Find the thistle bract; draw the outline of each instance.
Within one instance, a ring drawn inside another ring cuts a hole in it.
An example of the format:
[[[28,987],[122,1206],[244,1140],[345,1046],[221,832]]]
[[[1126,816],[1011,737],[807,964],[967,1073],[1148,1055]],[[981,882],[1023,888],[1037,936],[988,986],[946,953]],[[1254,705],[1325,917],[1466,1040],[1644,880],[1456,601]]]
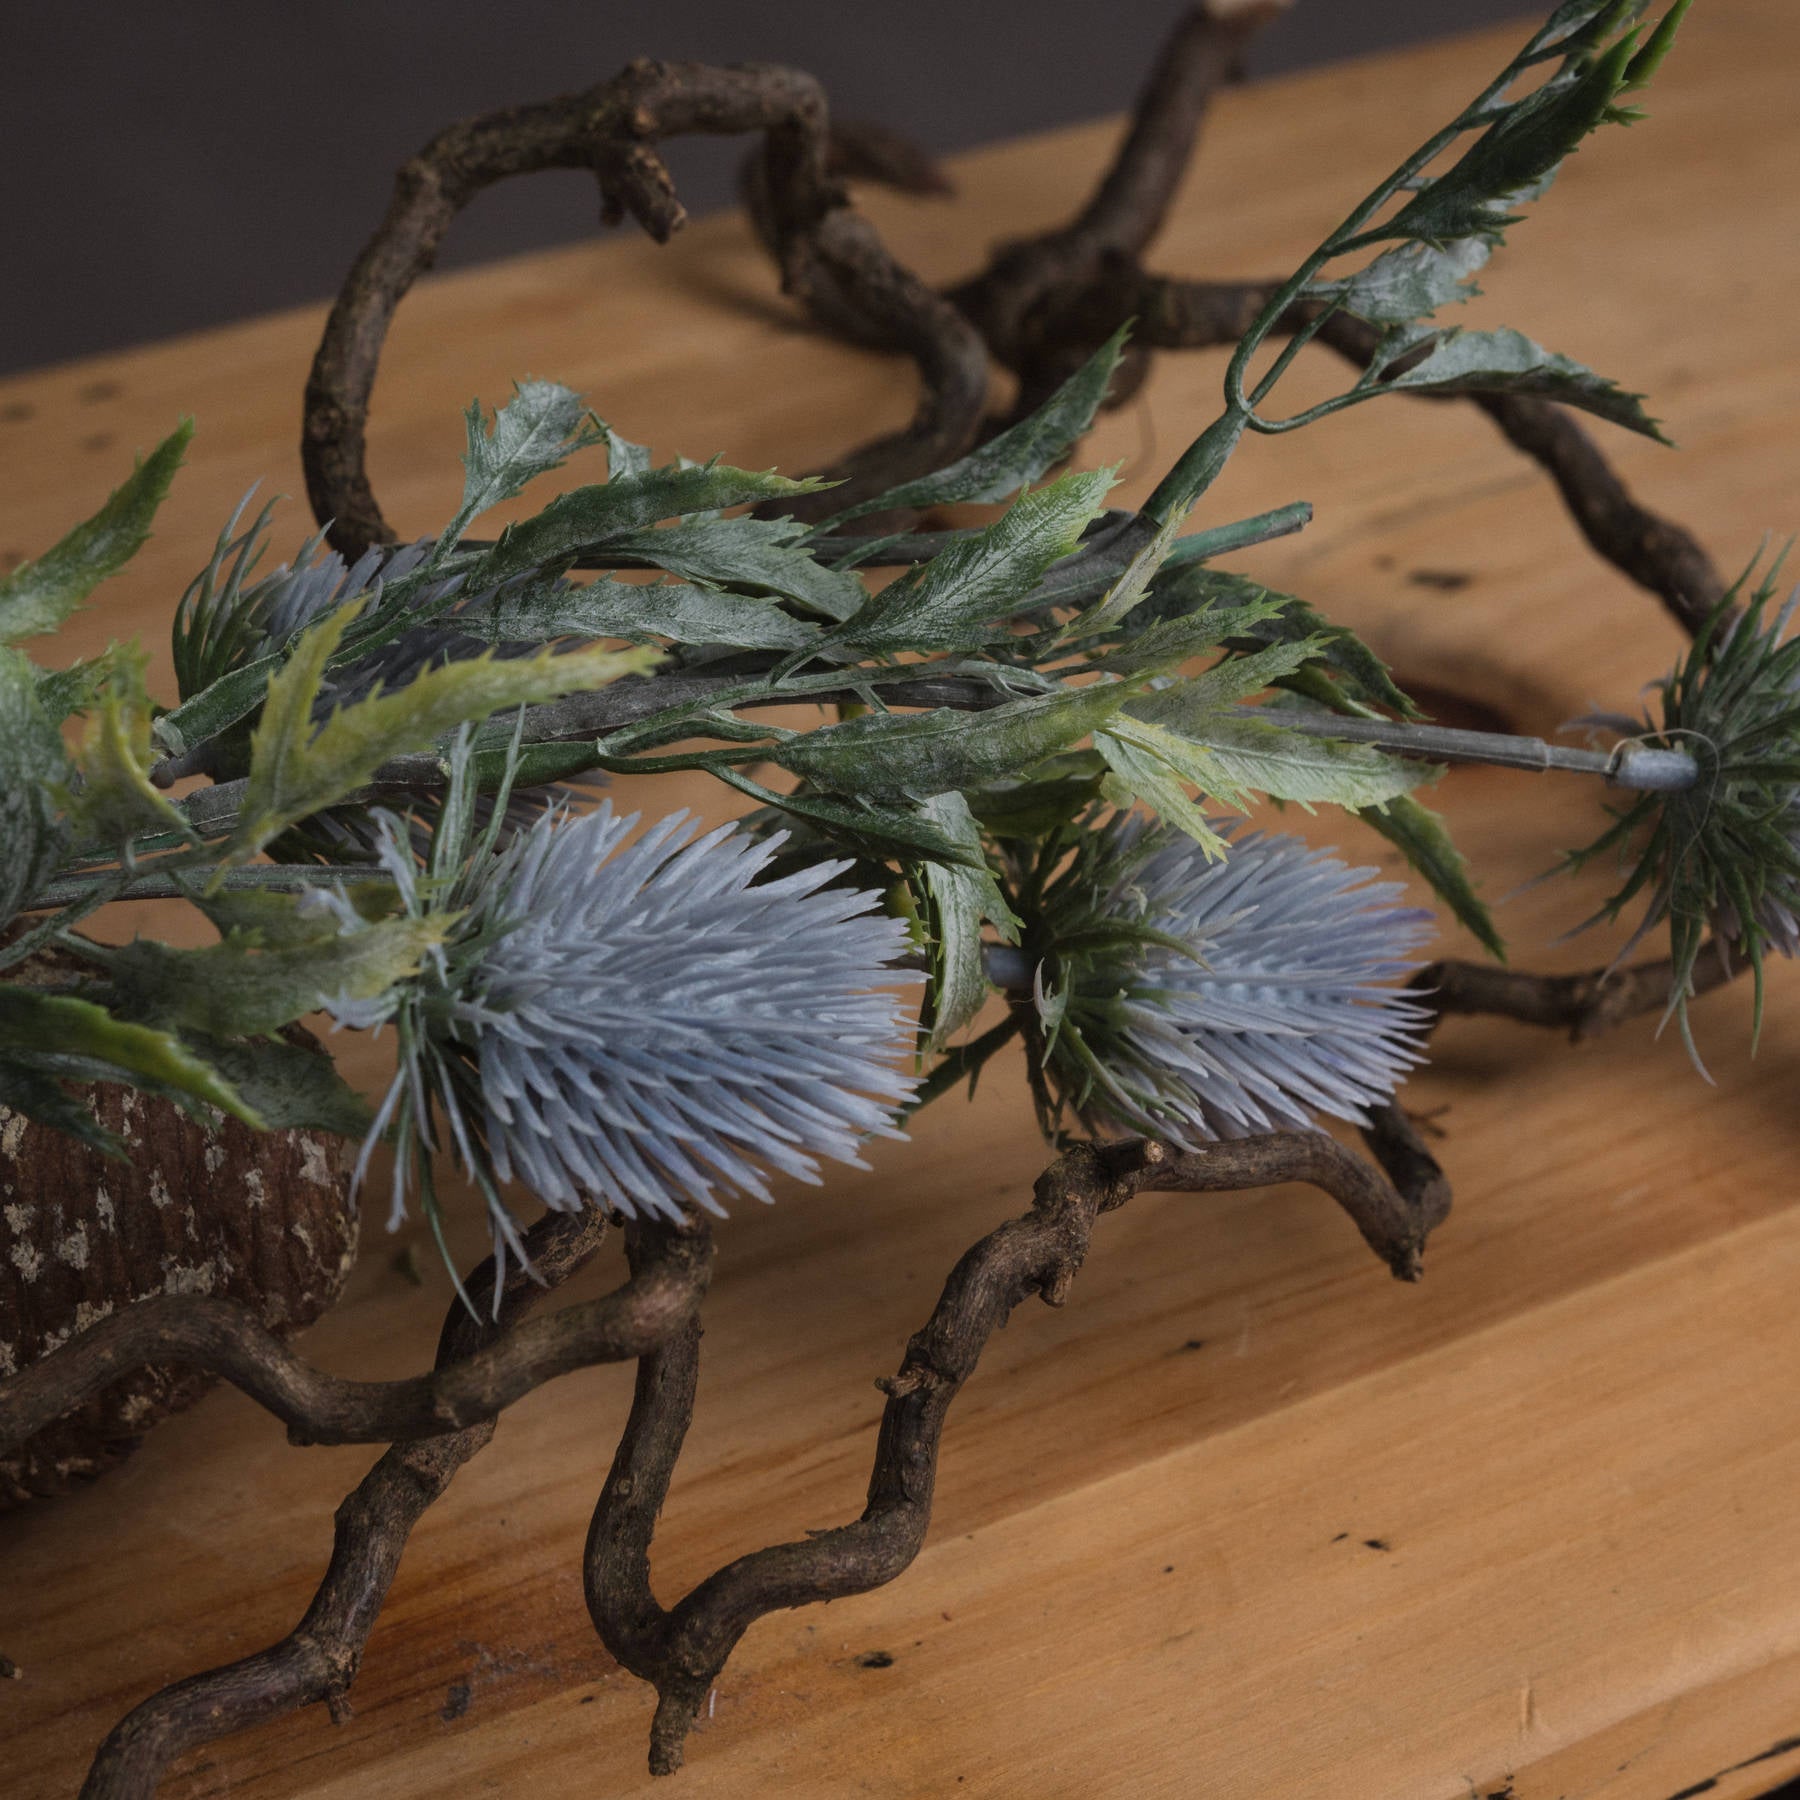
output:
[[[455,1120],[461,1142],[478,1134],[497,1180],[518,1179],[554,1209],[592,1202],[676,1219],[688,1203],[719,1213],[722,1194],[770,1198],[767,1170],[817,1182],[819,1158],[859,1165],[858,1146],[868,1134],[899,1136],[892,1114],[914,1085],[899,1065],[911,1025],[896,989],[918,978],[885,966],[908,948],[904,925],[879,913],[879,895],[831,884],[849,865],[838,861],[758,884],[777,846],[723,827],[691,841],[685,813],[662,820],[628,842],[638,819],[603,806],[585,816],[553,811],[472,873],[463,955],[447,958],[447,1000],[430,1031],[455,1040],[476,1078],[480,1116]]]
[[[1391,983],[1416,966],[1415,949],[1433,933],[1431,914],[1399,904],[1405,890],[1286,837],[1241,836],[1224,861],[1210,861],[1194,839],[1123,816],[1089,835],[1049,899],[1043,916],[1052,953],[1040,970],[1039,1002],[1049,1046],[1048,1071],[1062,1098],[1083,1116],[1190,1147],[1203,1140],[1313,1124],[1319,1114],[1361,1122],[1422,1056],[1419,1038],[1430,1014]]]
[[[1675,975],[1669,1011],[1680,1016],[1684,1033],[1695,968],[1709,933],[1744,956],[1756,973],[1758,1020],[1762,1002],[1762,960],[1768,950],[1792,957],[1800,947],[1800,639],[1787,636],[1800,591],[1776,606],[1778,562],[1734,620],[1722,613],[1660,687],[1660,720],[1601,714],[1588,721],[1649,742],[1683,748],[1699,762],[1701,779],[1683,792],[1642,795],[1616,813],[1614,826],[1569,861],[1576,867],[1609,850],[1618,855],[1626,875],[1601,912],[1615,918],[1640,892],[1649,898],[1645,915],[1626,948],[1667,920]],[[1734,600],[1748,576],[1731,590]]]

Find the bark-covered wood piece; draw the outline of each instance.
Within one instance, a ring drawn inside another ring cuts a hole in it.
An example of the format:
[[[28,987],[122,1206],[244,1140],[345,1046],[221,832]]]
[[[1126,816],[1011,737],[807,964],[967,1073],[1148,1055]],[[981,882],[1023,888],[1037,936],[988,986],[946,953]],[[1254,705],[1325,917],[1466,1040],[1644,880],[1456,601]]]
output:
[[[121,1307],[156,1294],[210,1294],[254,1305],[269,1328],[284,1336],[317,1319],[339,1296],[355,1255],[356,1221],[348,1200],[350,1145],[323,1132],[253,1130],[230,1118],[212,1125],[134,1089],[104,1083],[88,1090],[91,1111],[131,1146],[129,1160],[110,1160],[56,1131],[0,1108],[0,1381]],[[192,1369],[146,1368],[123,1380],[0,1459],[0,1510],[61,1491],[118,1463],[155,1422],[192,1403],[214,1379]]]

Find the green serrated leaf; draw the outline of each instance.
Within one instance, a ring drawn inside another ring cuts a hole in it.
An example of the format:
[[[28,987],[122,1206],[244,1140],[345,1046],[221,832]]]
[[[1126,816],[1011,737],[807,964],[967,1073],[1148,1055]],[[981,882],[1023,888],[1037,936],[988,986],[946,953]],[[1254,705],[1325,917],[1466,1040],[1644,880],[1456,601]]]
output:
[[[794,520],[740,517],[684,522],[658,529],[624,534],[609,541],[611,552],[642,557],[674,575],[715,586],[767,594],[789,600],[824,618],[840,622],[855,613],[868,597],[864,586],[852,572],[822,565],[802,540],[808,528]]]
[[[149,939],[88,953],[101,963],[116,991],[121,1012],[166,1028],[220,1039],[267,1036],[333,1000],[372,1000],[418,970],[429,950],[445,941],[455,919],[443,914],[420,918],[392,918],[345,931],[327,916],[310,940],[298,932],[271,946],[254,933],[235,933],[212,945],[183,950]]]
[[[228,1042],[198,1038],[193,1046],[224,1076],[270,1130],[305,1129],[324,1131],[350,1139],[362,1139],[373,1121],[370,1107],[343,1079],[329,1055],[275,1038],[249,1042]]]
[[[144,833],[187,830],[184,817],[167,796],[150,783],[148,771],[154,759],[151,732],[151,705],[144,678],[149,656],[139,647],[114,645],[104,660],[104,672],[73,764],[80,778],[67,789],[66,804],[72,827],[83,843],[117,849]]]
[[[583,585],[560,582],[529,585],[502,593],[490,604],[454,615],[457,630],[493,643],[547,642],[559,638],[663,638],[682,645],[715,644],[749,649],[798,650],[818,641],[819,628],[785,613],[773,600],[682,583],[642,584],[603,579]]]
[[[1386,755],[1377,750],[1286,730],[1273,719],[1256,716],[1260,708],[1239,707],[1180,720],[1179,733],[1205,752],[1206,764],[1213,772],[1212,793],[1232,804],[1231,797],[1249,791],[1306,806],[1325,803],[1354,809],[1382,805],[1442,773],[1437,767]],[[1146,697],[1159,702],[1163,694]]]
[[[1359,809],[1359,815],[1369,826],[1402,851],[1408,862],[1427,882],[1465,928],[1497,959],[1505,961],[1505,945],[1489,910],[1476,891],[1466,861],[1453,842],[1444,819],[1408,795],[1402,795],[1379,808]]]
[[[1321,300],[1336,300],[1344,311],[1378,326],[1399,326],[1428,318],[1445,304],[1465,302],[1479,293],[1472,280],[1492,256],[1492,238],[1468,237],[1440,243],[1412,242],[1384,251],[1364,268],[1349,276],[1310,283],[1306,293]]]
[[[490,431],[480,401],[472,402],[466,412],[465,489],[460,509],[439,540],[440,552],[454,548],[476,516],[519,493],[534,477],[558,468],[573,455],[606,439],[606,430],[589,416],[577,394],[553,381],[525,381],[514,385],[514,399],[495,413]]]
[[[1032,841],[1044,838],[1063,827],[1097,799],[1108,768],[1097,751],[1086,750],[1053,757],[1016,779],[997,782],[971,789],[967,796],[972,810],[986,830],[997,838]]]
[[[1425,185],[1380,228],[1382,235],[1444,243],[1454,239],[1502,234],[1515,217],[1511,209],[1517,195],[1552,174],[1590,132],[1607,122],[1616,97],[1626,83],[1635,46],[1629,37],[1594,56],[1573,57],[1565,72],[1506,108],[1452,167]]]
[[[116,1018],[101,1006],[72,996],[52,994],[20,984],[0,984],[0,1054],[16,1065],[38,1059],[74,1059],[100,1066],[101,1072],[93,1077],[146,1085],[221,1108],[255,1127],[262,1121],[222,1075],[169,1031]]]
[[[1160,619],[1104,660],[1104,666],[1124,669],[1139,665],[1138,647],[1143,644],[1146,656],[1161,644],[1178,645],[1186,622],[1172,615],[1191,605],[1207,605],[1217,610],[1196,614],[1195,630],[1203,633],[1208,616],[1231,624],[1220,636],[1270,644],[1310,639],[1322,641],[1318,659],[1336,676],[1341,695],[1364,705],[1389,708],[1407,719],[1421,717],[1416,706],[1395,683],[1385,663],[1351,630],[1333,623],[1303,599],[1269,589],[1247,576],[1227,571],[1197,568],[1178,570],[1158,580],[1151,601]],[[1163,619],[1167,621],[1167,638],[1158,638]]]
[[[986,1002],[991,989],[983,969],[983,926],[990,922],[1005,942],[1017,943],[1021,923],[1008,905],[983,856],[980,830],[962,794],[949,792],[926,801],[924,813],[980,865],[928,862],[919,870],[932,946],[932,984],[930,990],[928,1051],[934,1053],[967,1026]]]
[[[833,515],[829,526],[834,529],[866,514],[899,509],[924,509],[949,504],[998,502],[1038,480],[1088,431],[1118,366],[1130,328],[1122,327],[1030,417],[993,438],[953,464]]]
[[[1074,551],[1084,529],[1099,513],[1116,476],[1109,470],[1070,473],[1020,498],[992,525],[958,540],[927,563],[873,595],[835,636],[873,655],[910,651],[973,649],[995,635],[991,623],[1015,611],[1035,590],[1051,566]]]
[[[142,462],[96,514],[76,527],[40,558],[22,564],[0,579],[0,644],[53,630],[105,580],[125,565],[147,540],[154,517],[182,460],[193,430],[192,419],[185,420]]]
[[[1111,804],[1124,810],[1139,802],[1198,843],[1210,859],[1223,860],[1229,847],[1187,791],[1186,783],[1193,783],[1229,804],[1242,804],[1246,797],[1219,791],[1226,785],[1202,749],[1157,726],[1123,716],[1095,735],[1095,745],[1110,771],[1101,793]]]
[[[0,1049],[0,1114],[12,1113],[59,1130],[100,1154],[122,1159],[126,1153],[124,1141],[102,1127],[80,1100],[68,1092],[54,1076],[30,1061],[15,1061]]]
[[[799,496],[831,485],[813,478],[794,480],[769,472],[749,472],[716,462],[697,465],[671,465],[627,474],[607,483],[581,487],[559,496],[534,517],[508,527],[493,547],[477,559],[467,574],[464,591],[480,591],[528,573],[566,565],[582,554],[605,547],[624,534],[641,531],[665,519],[746,503]]]
[[[1292,597],[1261,591],[1261,596],[1236,605],[1203,604],[1190,612],[1148,622],[1124,642],[1092,661],[1092,667],[1122,674],[1171,672],[1194,658],[1216,649],[1227,640],[1266,636],[1269,643],[1284,641],[1288,634],[1279,628],[1279,619]],[[1255,589],[1255,584],[1243,580],[1245,590]]]
[[[608,481],[644,474],[652,467],[651,451],[645,446],[624,438],[602,421],[608,456]]]
[[[1629,393],[1579,363],[1543,348],[1520,332],[1504,328],[1490,331],[1455,331],[1444,333],[1424,360],[1382,384],[1387,391],[1436,392],[1502,392],[1540,397],[1583,410],[1656,440],[1666,442],[1657,422],[1644,413],[1641,395]]]
[[[816,827],[855,854],[882,861],[928,862],[986,870],[986,862],[979,852],[955,841],[923,814],[901,805],[849,801],[809,792],[782,793],[766,788],[728,766],[715,771],[719,779],[765,805]]]
[[[1104,593],[1097,605],[1073,618],[1061,634],[1064,640],[1102,635],[1115,629],[1144,598],[1172,551],[1180,525],[1185,521],[1185,510],[1176,509],[1133,552],[1123,568]]]
[[[1188,679],[1169,691],[1182,693],[1187,707],[1211,709],[1227,707],[1262,692],[1311,663],[1321,661],[1329,642],[1326,638],[1296,637],[1277,641],[1258,650],[1231,657]]]
[[[10,920],[55,868],[65,841],[65,831],[54,806],[53,791],[67,779],[68,767],[60,734],[40,702],[38,670],[18,651],[0,646],[0,842],[6,849],[0,860],[0,925]]]
[[[282,831],[366,784],[383,761],[428,747],[455,727],[508,707],[544,702],[572,692],[598,688],[626,674],[645,672],[657,660],[654,651],[585,650],[515,659],[490,656],[455,661],[422,673],[406,686],[334,711],[316,730],[311,720],[324,672],[357,606],[336,609],[298,639],[287,662],[269,682],[262,715],[251,740],[251,765],[227,863],[244,862]]]
[[[196,904],[224,938],[236,934],[244,943],[282,949],[302,949],[328,945],[342,929],[338,920],[320,905],[300,906],[298,894],[256,886],[231,885],[197,899]],[[332,887],[362,919],[374,923],[394,913],[397,893],[390,881],[372,873],[367,881],[333,882]],[[234,880],[243,882],[260,873],[293,880],[293,873],[265,867],[239,873]]]
[[[1135,689],[1129,683],[1103,683],[1005,703],[975,714],[946,708],[911,714],[875,713],[792,737],[771,751],[771,759],[823,789],[877,801],[927,797],[980,784],[1019,771],[1076,742],[1112,716]]]
[[[73,714],[87,711],[96,704],[110,682],[113,657],[122,654],[136,654],[137,646],[113,644],[99,656],[81,660],[62,670],[37,670],[38,698],[47,716],[58,725]]]

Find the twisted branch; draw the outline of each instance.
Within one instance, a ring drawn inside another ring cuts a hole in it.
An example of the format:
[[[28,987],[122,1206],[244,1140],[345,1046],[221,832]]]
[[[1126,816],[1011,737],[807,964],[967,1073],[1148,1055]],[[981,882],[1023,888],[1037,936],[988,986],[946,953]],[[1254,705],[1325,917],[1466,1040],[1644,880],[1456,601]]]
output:
[[[613,1293],[491,1335],[427,1373],[395,1381],[356,1381],[319,1371],[266,1329],[250,1307],[196,1295],[143,1300],[104,1319],[0,1386],[0,1454],[120,1378],[144,1366],[194,1365],[225,1379],[286,1424],[295,1444],[389,1443],[425,1439],[496,1418],[505,1408],[551,1379],[587,1366],[641,1356],[698,1306],[699,1292],[681,1271],[660,1267],[634,1275]]]
[[[292,1633],[266,1650],[170,1685],[137,1706],[115,1727],[99,1749],[82,1790],[83,1800],[148,1800],[174,1760],[201,1745],[324,1700],[336,1714],[358,1671],[363,1649],[396,1573],[409,1534],[427,1508],[446,1490],[456,1472],[492,1439],[494,1424],[485,1422],[388,1450],[337,1510],[331,1561],[312,1602]],[[601,1214],[551,1214],[531,1229],[526,1243],[542,1287],[518,1268],[507,1275],[497,1323],[480,1323],[458,1302],[452,1303],[440,1339],[436,1363],[444,1370],[478,1353],[549,1289],[561,1284],[593,1256],[605,1232]],[[469,1280],[469,1292],[481,1308],[492,1294],[494,1267],[491,1259]]]
[[[431,262],[455,214],[486,185],[543,169],[581,167],[596,173],[609,222],[628,212],[661,243],[686,219],[655,145],[681,133],[761,132],[763,143],[744,171],[744,202],[790,293],[821,328],[911,357],[921,372],[921,399],[907,428],[853,450],[827,471],[847,485],[780,504],[800,517],[821,516],[937,467],[965,451],[981,427],[990,357],[1019,375],[1018,411],[1028,411],[1119,325],[1135,319],[1134,348],[1109,397],[1119,404],[1145,375],[1149,350],[1227,345],[1241,337],[1277,283],[1180,281],[1146,272],[1140,260],[1170,207],[1214,93],[1237,74],[1246,46],[1287,0],[1202,0],[1179,18],[1139,96],[1120,149],[1081,211],[1063,227],[999,247],[982,273],[939,296],[893,260],[843,194],[839,175],[867,176],[920,193],[946,190],[937,165],[898,134],[866,126],[830,128],[822,89],[806,74],[766,64],[727,69],[641,60],[585,93],[482,115],[446,128],[401,169],[387,215],[343,283],[307,383],[303,454],[314,512],[346,555],[393,536],[366,478],[365,425],[382,345],[398,301]],[[1637,502],[1586,430],[1563,408],[1530,397],[1471,395],[1509,440],[1548,472],[1590,546],[1632,580],[1656,593],[1690,633],[1723,601],[1727,585],[1693,535]],[[1319,335],[1362,367],[1377,335],[1361,321],[1339,314]],[[1314,317],[1302,304],[1281,322],[1291,332]]]
[[[1062,1305],[1084,1260],[1096,1219],[1146,1188],[1214,1192],[1305,1181],[1333,1195],[1397,1276],[1416,1280],[1424,1239],[1448,1208],[1448,1188],[1421,1141],[1397,1109],[1388,1108],[1369,1129],[1370,1144],[1404,1188],[1321,1133],[1270,1133],[1179,1155],[1154,1142],[1075,1145],[1038,1178],[1030,1212],[1001,1226],[967,1252],[952,1271],[930,1320],[909,1342],[899,1373],[879,1384],[887,1394],[864,1513],[853,1523],[741,1556],[709,1576],[669,1610],[657,1602],[649,1576],[654,1531],[691,1418],[698,1373],[700,1322],[692,1318],[640,1361],[631,1414],[595,1511],[586,1546],[584,1583],[590,1614],[609,1651],[659,1693],[649,1752],[653,1774],[679,1768],[686,1736],[733,1649],[751,1625],[766,1614],[861,1593],[897,1578],[918,1554],[929,1524],[941,1436],[949,1408],[992,1334],[1029,1295]],[[634,1274],[656,1268],[680,1244],[663,1226],[627,1226],[627,1251]]]
[[[1585,1042],[1635,1018],[1668,1009],[1677,996],[1673,960],[1664,958],[1620,968],[1609,967],[1565,975],[1534,974],[1481,963],[1442,960],[1421,970],[1410,983],[1421,1003],[1433,1009],[1437,1021],[1449,1014],[1499,1016],[1525,1024],[1567,1032],[1571,1043]],[[1744,965],[1730,961],[1723,945],[1715,943],[1695,964],[1692,993],[1696,997],[1729,984]]]
[[[400,169],[386,215],[345,279],[329,317],[306,386],[302,455],[314,516],[331,523],[331,541],[347,558],[395,537],[376,500],[366,473],[366,422],[383,344],[399,301],[432,262],[456,214],[486,186],[548,169],[588,169],[599,181],[603,222],[616,223],[628,212],[657,242],[665,242],[686,220],[657,144],[685,134],[762,133],[768,224],[788,292],[855,317],[867,334],[914,357],[924,382],[919,408],[907,429],[853,454],[840,469],[849,484],[833,491],[833,509],[951,460],[972,442],[985,404],[989,360],[978,336],[953,308],[892,259],[833,177],[825,98],[816,80],[801,72],[764,63],[722,68],[639,59],[607,83],[537,104],[503,109],[456,123],[439,133]],[[873,156],[865,129],[857,142],[865,163]],[[888,148],[890,171],[901,160]]]

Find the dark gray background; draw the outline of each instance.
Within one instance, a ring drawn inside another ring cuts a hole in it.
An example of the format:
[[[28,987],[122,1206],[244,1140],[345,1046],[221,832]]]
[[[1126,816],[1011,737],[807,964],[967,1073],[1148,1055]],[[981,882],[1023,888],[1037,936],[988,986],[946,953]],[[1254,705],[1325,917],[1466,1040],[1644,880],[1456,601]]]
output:
[[[790,61],[820,76],[838,112],[892,123],[944,151],[1120,110],[1181,7],[1179,0],[767,0],[599,0],[11,0],[0,34],[0,201],[8,254],[0,285],[0,371],[31,367],[328,296],[381,213],[393,168],[438,128],[463,114],[588,86],[639,53],[677,59]],[[1257,46],[1251,69],[1262,75],[1524,15],[1530,0],[1302,0]],[[453,266],[576,238],[596,228],[592,178],[570,171],[486,191],[457,222],[441,264]],[[669,157],[690,210],[699,213],[729,200],[736,145],[684,142]]]

